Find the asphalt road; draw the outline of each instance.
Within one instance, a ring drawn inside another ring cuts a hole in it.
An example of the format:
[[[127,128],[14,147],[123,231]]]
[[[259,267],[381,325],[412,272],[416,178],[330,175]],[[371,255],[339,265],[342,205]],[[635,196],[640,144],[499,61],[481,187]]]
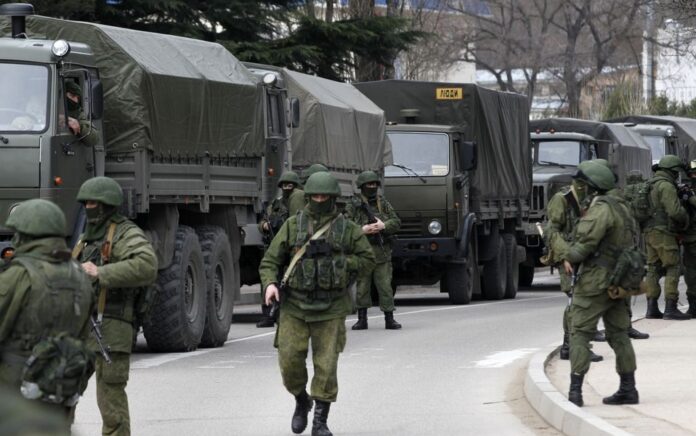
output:
[[[348,332],[348,344],[339,361],[339,397],[329,416],[330,429],[337,435],[558,435],[529,406],[523,394],[523,376],[529,357],[538,349],[560,342],[562,312],[567,299],[558,290],[557,279],[546,274],[539,274],[532,288],[520,292],[515,300],[476,301],[466,306],[453,306],[434,288],[399,289],[396,318],[405,327],[399,331],[385,331],[381,311],[370,309],[369,330]],[[131,412],[132,434],[140,435],[290,435],[290,418],[294,408],[294,399],[283,388],[277,365],[277,354],[272,345],[273,329],[257,329],[249,312],[258,309],[248,306],[239,308],[225,347],[185,353],[152,354],[142,351],[134,354],[128,390]],[[92,382],[78,406],[74,431],[82,435],[99,435],[101,423]],[[348,328],[355,321],[352,315],[347,322]]]

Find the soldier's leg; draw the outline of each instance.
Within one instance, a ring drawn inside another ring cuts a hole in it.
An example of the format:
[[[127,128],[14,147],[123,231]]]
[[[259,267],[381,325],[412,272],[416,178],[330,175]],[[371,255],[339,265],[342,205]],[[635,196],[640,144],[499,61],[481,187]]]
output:
[[[634,339],[648,339],[650,335],[648,333],[644,333],[636,329],[632,324],[632,315],[631,302],[631,298],[625,298],[624,300],[629,321],[629,325],[628,332],[629,338]]]
[[[309,323],[312,346],[312,353],[314,368],[314,373],[311,385],[311,395],[314,399],[325,402],[335,402],[337,397],[338,390],[337,373],[337,365],[339,354],[343,351],[346,341],[345,316],[339,318],[318,322]]]
[[[383,262],[375,265],[375,269],[373,271],[373,280],[378,293],[380,309],[383,312],[394,312],[394,298],[392,284],[392,266],[391,262]]]
[[[639,400],[638,392],[635,387],[635,381],[636,359],[634,350],[628,334],[628,330],[630,326],[630,319],[624,302],[617,300],[612,300],[608,302],[608,308],[603,317],[604,322],[606,329],[608,342],[614,351],[616,356],[616,370],[620,377],[620,383],[619,388],[616,393],[603,399],[603,403],[612,405],[631,404],[637,404]],[[610,300],[608,296],[606,298]]]
[[[129,377],[130,355],[126,353],[112,352],[111,357],[112,363],[107,365],[101,355],[97,355],[96,368],[96,387],[97,401],[103,421],[102,434],[107,435],[125,436],[130,435],[130,425],[128,401],[125,390]]]
[[[592,353],[590,342],[596,333],[598,321],[604,312],[605,307],[597,297],[580,297],[576,295],[573,299],[571,310],[570,360],[571,362],[571,373],[576,374],[583,375],[589,370]]]
[[[691,242],[686,242],[684,246],[683,265],[684,277],[687,287],[686,293],[689,304],[688,312],[692,317],[696,317],[696,241]]]
[[[565,307],[563,314],[563,340],[561,348],[559,354],[559,358],[563,360],[568,360],[570,356],[570,340],[571,318],[570,314],[571,312],[570,308],[572,307],[568,303]]]
[[[374,278],[374,271],[370,271],[372,272],[366,274],[362,272],[358,277],[356,287],[356,307],[359,309],[366,309],[372,306],[371,288]]]
[[[657,248],[659,236],[654,232],[645,233],[647,273],[645,280],[647,287],[646,298],[651,299],[658,299],[661,293],[659,282],[662,265]]]
[[[309,327],[307,323],[290,315],[281,309],[276,337],[276,346],[278,349],[279,364],[284,386],[292,395],[296,396],[303,392],[306,388],[308,379],[306,363],[310,333]]]

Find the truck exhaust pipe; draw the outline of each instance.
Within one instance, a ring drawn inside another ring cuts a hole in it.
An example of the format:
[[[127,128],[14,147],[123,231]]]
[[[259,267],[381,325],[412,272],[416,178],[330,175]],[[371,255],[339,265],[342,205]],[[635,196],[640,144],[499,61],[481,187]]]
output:
[[[9,3],[0,5],[0,16],[7,16],[11,17],[12,38],[26,38],[26,16],[34,15],[34,9],[33,5],[26,3]]]

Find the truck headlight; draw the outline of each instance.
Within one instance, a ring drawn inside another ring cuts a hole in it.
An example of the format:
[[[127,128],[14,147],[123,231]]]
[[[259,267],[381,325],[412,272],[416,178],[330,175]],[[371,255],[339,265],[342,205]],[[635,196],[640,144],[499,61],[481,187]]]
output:
[[[64,40],[60,39],[53,42],[51,49],[52,53],[57,57],[61,58],[65,56],[69,53],[71,48],[69,43]]]
[[[442,225],[439,221],[435,220],[433,220],[429,223],[428,228],[428,230],[430,234],[434,235],[438,235],[442,230]]]

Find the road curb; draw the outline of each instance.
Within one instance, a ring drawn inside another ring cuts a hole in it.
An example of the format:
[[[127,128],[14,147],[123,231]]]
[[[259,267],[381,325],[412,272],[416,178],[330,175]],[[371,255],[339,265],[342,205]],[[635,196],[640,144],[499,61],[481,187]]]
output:
[[[612,425],[600,418],[587,412],[568,401],[565,395],[557,390],[546,375],[545,369],[550,360],[554,358],[560,347],[551,347],[543,350],[533,356],[528,365],[524,386],[524,393],[529,403],[542,417],[548,423],[564,434],[570,436],[597,436],[601,435],[622,436],[627,436],[631,434]]]

